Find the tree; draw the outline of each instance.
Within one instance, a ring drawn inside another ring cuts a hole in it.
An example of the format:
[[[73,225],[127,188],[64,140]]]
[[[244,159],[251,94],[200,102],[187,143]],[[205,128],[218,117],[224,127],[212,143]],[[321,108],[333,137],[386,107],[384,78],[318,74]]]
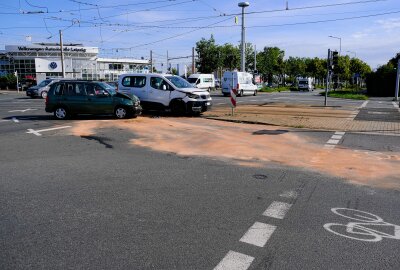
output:
[[[254,71],[254,48],[252,44],[250,43],[246,43],[245,50],[245,67],[246,71]]]
[[[294,57],[290,57],[286,60],[285,61],[285,71],[289,78],[294,84],[296,77],[301,76],[305,76],[306,70],[306,64],[304,58]]]
[[[273,79],[273,75],[282,78],[284,73],[284,51],[276,47],[264,47],[263,51],[257,54],[258,64],[258,68],[265,78],[271,83]]]
[[[230,70],[239,69],[240,65],[240,52],[239,48],[227,43],[222,46],[220,46],[219,51],[219,57],[220,61],[219,66]]]
[[[179,71],[175,68],[172,68],[171,70],[171,74],[175,75],[179,75],[178,72]]]
[[[199,41],[196,44],[196,51],[198,55],[198,60],[196,63],[197,68],[200,73],[211,73],[218,68],[219,51],[218,47],[215,43],[215,39],[214,38],[212,34],[209,40],[207,40],[203,38]]]

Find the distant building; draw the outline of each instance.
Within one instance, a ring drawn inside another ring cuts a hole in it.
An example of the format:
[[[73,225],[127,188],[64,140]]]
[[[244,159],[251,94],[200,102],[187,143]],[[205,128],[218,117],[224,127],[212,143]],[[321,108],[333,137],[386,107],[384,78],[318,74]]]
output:
[[[149,60],[121,58],[102,58],[98,57],[99,49],[96,47],[85,47],[81,44],[63,44],[64,58],[64,68],[66,77],[88,80],[99,80],[112,81],[116,80],[120,74],[137,72],[138,73],[148,73],[150,64]],[[52,43],[39,43],[30,45],[6,45],[4,50],[0,50],[0,76],[17,71],[19,79],[36,79],[38,82],[49,77],[62,77],[61,54],[60,44]]]

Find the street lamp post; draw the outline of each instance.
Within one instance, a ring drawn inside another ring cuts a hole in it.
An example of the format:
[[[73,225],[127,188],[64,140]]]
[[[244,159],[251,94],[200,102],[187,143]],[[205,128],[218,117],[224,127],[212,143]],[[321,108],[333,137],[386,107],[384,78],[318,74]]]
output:
[[[249,2],[241,2],[237,5],[242,8],[242,21],[241,40],[241,71],[244,72],[245,72],[245,25],[244,9],[250,5]]]
[[[339,39],[340,45],[339,51],[339,55],[341,55],[341,38],[339,37],[333,36],[329,35],[331,36],[327,36],[331,38]]]

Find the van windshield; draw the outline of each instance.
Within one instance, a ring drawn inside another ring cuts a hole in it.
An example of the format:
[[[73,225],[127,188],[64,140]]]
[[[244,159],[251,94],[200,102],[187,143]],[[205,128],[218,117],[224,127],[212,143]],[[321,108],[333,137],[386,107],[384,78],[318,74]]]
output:
[[[52,80],[44,80],[37,86],[40,87],[44,87],[48,85]]]
[[[196,82],[198,78],[188,78],[187,81],[192,84],[195,83],[196,83]]]
[[[177,76],[167,76],[164,78],[167,78],[172,84],[178,88],[193,88],[193,87],[189,82],[182,78]]]

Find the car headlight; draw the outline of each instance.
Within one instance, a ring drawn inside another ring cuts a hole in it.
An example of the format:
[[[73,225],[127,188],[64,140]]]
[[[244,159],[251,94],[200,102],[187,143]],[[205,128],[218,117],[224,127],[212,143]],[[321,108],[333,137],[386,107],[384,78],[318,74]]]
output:
[[[194,99],[198,99],[200,97],[198,95],[191,93],[189,93],[186,95],[190,98]]]
[[[140,105],[140,101],[135,101],[134,104],[134,106],[139,106]]]

